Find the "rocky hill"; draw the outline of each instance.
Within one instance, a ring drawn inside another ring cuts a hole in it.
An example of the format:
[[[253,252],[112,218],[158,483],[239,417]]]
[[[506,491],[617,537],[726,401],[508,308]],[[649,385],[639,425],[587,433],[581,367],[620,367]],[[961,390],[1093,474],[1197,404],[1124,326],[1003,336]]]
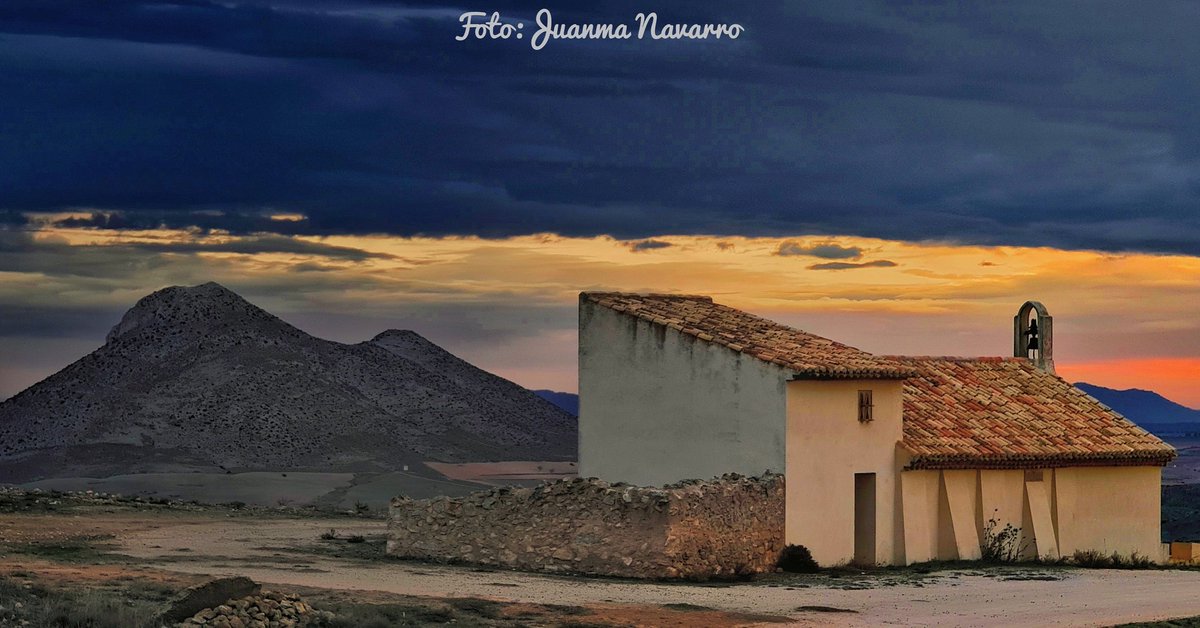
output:
[[[412,332],[388,331],[368,342],[350,345],[315,338],[257,307],[217,283],[163,289],[140,300],[109,333],[104,346],[0,405],[0,481],[23,481],[40,477],[187,470],[192,469],[366,471],[399,469],[415,461],[555,460],[574,459],[576,452],[575,420],[570,416],[517,385],[466,363]]]

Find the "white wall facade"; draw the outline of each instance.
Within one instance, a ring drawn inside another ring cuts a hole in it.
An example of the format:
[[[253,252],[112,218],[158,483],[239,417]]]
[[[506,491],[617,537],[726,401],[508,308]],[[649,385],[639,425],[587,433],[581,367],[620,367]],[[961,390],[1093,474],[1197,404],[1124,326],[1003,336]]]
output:
[[[785,458],[785,389],[788,370],[681,332],[618,312],[582,299],[579,312],[579,474],[649,487],[691,478],[705,479],[731,472],[754,475],[769,471],[783,473]]]
[[[891,564],[897,559],[895,543],[898,499],[896,446],[902,437],[902,382],[898,380],[795,380],[787,384],[787,442],[785,542],[808,547],[816,561],[823,566],[852,563],[855,557],[855,474],[875,473],[874,548],[875,564]],[[859,390],[872,390],[874,402],[874,420],[865,423],[858,421],[858,394]]]
[[[1054,474],[1053,515],[1060,555],[1069,556],[1078,550],[1091,550],[1109,554],[1116,552],[1127,556],[1134,552],[1157,561],[1161,550],[1161,468],[1154,466],[1131,466],[1127,467],[1077,467],[1056,469]]]
[[[995,533],[1010,525],[1020,531],[1014,543],[1022,559],[1070,557],[1077,551],[1095,551],[1109,556],[1114,552],[1126,557],[1137,554],[1155,561],[1161,561],[1161,468],[1153,466],[1083,467],[1034,470],[917,470],[900,472],[902,518],[897,539],[901,563],[980,558],[980,546],[986,539],[989,523]]]

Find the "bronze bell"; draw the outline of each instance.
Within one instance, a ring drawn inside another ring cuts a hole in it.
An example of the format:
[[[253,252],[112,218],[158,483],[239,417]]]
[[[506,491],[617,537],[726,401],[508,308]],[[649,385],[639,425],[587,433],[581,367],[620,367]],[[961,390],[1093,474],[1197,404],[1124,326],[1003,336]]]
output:
[[[1035,350],[1039,349],[1039,343],[1037,321],[1036,320],[1031,320],[1029,330],[1026,332],[1029,337],[1029,341],[1027,346],[1027,350]]]

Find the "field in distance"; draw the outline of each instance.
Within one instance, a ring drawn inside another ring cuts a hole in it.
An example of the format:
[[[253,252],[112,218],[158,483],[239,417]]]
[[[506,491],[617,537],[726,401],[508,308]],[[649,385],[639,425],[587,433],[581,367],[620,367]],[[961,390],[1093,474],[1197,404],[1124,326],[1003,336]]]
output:
[[[420,499],[443,495],[458,496],[500,485],[535,485],[543,481],[575,476],[574,463],[555,461],[513,461],[493,463],[444,464],[431,462],[414,469],[379,473],[337,473],[282,471],[263,471],[236,473],[187,472],[130,474],[99,478],[89,477],[52,478],[21,484],[23,488],[66,491],[87,491],[210,503],[240,502],[257,506],[310,505],[334,509],[351,509],[363,503],[373,509],[384,509],[392,497],[400,495]]]

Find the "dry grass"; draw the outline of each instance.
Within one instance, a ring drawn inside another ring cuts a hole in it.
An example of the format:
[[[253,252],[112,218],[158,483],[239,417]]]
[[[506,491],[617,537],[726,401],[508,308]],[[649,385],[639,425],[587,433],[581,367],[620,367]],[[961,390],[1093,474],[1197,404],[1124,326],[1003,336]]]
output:
[[[1147,569],[1160,567],[1149,558],[1135,552],[1130,555],[1123,555],[1117,552],[1106,554],[1095,551],[1076,551],[1067,564],[1083,567],[1092,568],[1137,569]]]
[[[148,627],[161,602],[161,591],[132,588],[121,592],[100,588],[48,589],[13,578],[0,578],[0,621],[0,625],[20,625],[23,620],[25,625],[67,628],[133,628]]]

